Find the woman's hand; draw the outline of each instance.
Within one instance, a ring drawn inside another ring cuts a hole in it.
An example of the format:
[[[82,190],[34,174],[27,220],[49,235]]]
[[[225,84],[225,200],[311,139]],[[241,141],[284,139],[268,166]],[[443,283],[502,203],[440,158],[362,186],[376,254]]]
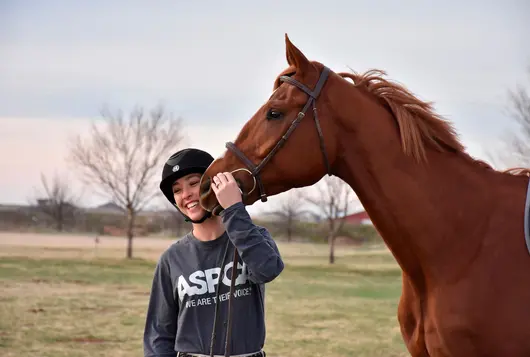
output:
[[[234,204],[242,201],[242,194],[240,189],[232,174],[228,172],[223,172],[218,174],[213,177],[211,187],[215,194],[220,205],[225,209],[233,205]]]

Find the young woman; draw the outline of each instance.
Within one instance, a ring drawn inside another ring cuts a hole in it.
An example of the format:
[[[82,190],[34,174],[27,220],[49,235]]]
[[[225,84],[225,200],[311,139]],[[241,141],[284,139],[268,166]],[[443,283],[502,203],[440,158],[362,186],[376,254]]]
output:
[[[212,178],[212,189],[224,210],[220,217],[211,215],[199,205],[199,183],[202,174],[214,159],[211,155],[201,150],[191,148],[177,152],[168,159],[163,168],[160,189],[167,198],[192,224],[192,230],[171,246],[161,255],[155,270],[147,313],[144,335],[144,357],[195,356],[210,356],[211,350],[217,356],[224,356],[229,294],[234,246],[238,253],[238,258],[232,313],[232,332],[230,344],[230,356],[265,356],[263,349],[265,337],[264,306],[265,283],[272,281],[282,272],[284,265],[277,246],[266,229],[255,225],[242,202],[241,193],[232,175],[226,172]],[[216,321],[215,339],[211,347],[211,342],[216,306],[219,311]]]

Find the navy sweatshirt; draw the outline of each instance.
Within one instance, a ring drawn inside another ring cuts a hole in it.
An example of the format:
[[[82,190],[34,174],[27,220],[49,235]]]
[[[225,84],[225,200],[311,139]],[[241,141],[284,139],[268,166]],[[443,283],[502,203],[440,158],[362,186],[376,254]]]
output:
[[[218,314],[214,355],[224,355],[224,349],[226,330],[224,324],[228,317],[228,300],[235,245],[239,254],[233,306],[231,355],[247,354],[259,351],[263,348],[265,339],[264,304],[265,283],[272,281],[281,273],[284,267],[278,248],[266,229],[253,224],[243,203],[237,203],[224,210],[221,215],[227,232],[216,240],[203,242],[195,238],[191,232],[169,247],[161,256],[155,269],[148,307],[144,335],[144,357],[176,357],[176,351],[209,355],[215,307],[216,303],[220,304]],[[228,242],[228,248],[224,271],[221,275],[221,284],[218,302],[215,298],[223,257]]]

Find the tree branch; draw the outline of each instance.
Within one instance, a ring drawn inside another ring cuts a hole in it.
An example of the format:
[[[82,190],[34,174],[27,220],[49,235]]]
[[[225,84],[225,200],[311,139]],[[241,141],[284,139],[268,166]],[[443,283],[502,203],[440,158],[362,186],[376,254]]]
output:
[[[183,140],[182,129],[182,120],[166,112],[162,106],[158,106],[147,113],[141,108],[134,108],[126,119],[120,110],[114,113],[105,107],[101,112],[101,121],[92,123],[90,132],[87,139],[83,141],[79,135],[72,141],[70,153],[68,159],[78,171],[84,183],[92,187],[100,194],[106,197],[131,214],[130,220],[133,221],[137,212],[148,204],[158,192],[159,172],[165,159],[176,150]],[[130,240],[132,232],[128,232]]]

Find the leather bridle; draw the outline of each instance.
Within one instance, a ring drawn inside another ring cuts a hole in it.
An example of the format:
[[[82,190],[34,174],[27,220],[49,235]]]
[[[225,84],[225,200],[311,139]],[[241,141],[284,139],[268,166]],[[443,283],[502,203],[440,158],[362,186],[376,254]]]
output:
[[[310,90],[307,86],[288,76],[280,76],[280,81],[288,83],[297,87],[308,95],[309,97],[303,108],[295,118],[286,132],[267,155],[257,166],[249,159],[245,155],[241,150],[239,150],[233,142],[227,142],[225,146],[230,150],[243,162],[250,172],[257,184],[259,191],[261,201],[266,202],[267,198],[261,178],[260,173],[263,168],[283,145],[301,121],[306,115],[307,110],[312,106],[315,125],[319,136],[320,146],[322,152],[328,175],[331,175],[331,171],[323,136],[317,114],[316,101],[328,77],[330,70],[324,66],[314,90]]]
[[[250,172],[254,179],[254,186],[251,191],[244,195],[250,194],[256,187],[256,183],[259,190],[261,202],[267,202],[267,197],[261,179],[260,174],[261,170],[284,144],[306,114],[307,110],[312,106],[314,120],[319,137],[320,145],[328,175],[331,175],[331,170],[317,113],[316,105],[316,101],[328,77],[330,70],[325,66],[313,91],[308,88],[308,87],[288,76],[281,76],[280,81],[288,83],[297,87],[309,96],[308,100],[291,124],[287,131],[273,148],[267,155],[257,166],[251,161],[231,142],[226,142],[226,148],[231,150],[249,169],[237,169]],[[232,319],[234,294],[238,256],[237,250],[234,246],[234,251],[230,291],[228,302],[228,311],[227,332],[225,342],[225,357],[230,356],[230,344],[232,329]],[[221,284],[221,273],[220,274],[216,294],[216,303],[210,349],[210,356],[214,355],[213,349],[216,338],[215,334],[220,303],[219,298],[219,288]],[[230,240],[228,240],[221,265],[221,272],[224,271],[225,261]]]

